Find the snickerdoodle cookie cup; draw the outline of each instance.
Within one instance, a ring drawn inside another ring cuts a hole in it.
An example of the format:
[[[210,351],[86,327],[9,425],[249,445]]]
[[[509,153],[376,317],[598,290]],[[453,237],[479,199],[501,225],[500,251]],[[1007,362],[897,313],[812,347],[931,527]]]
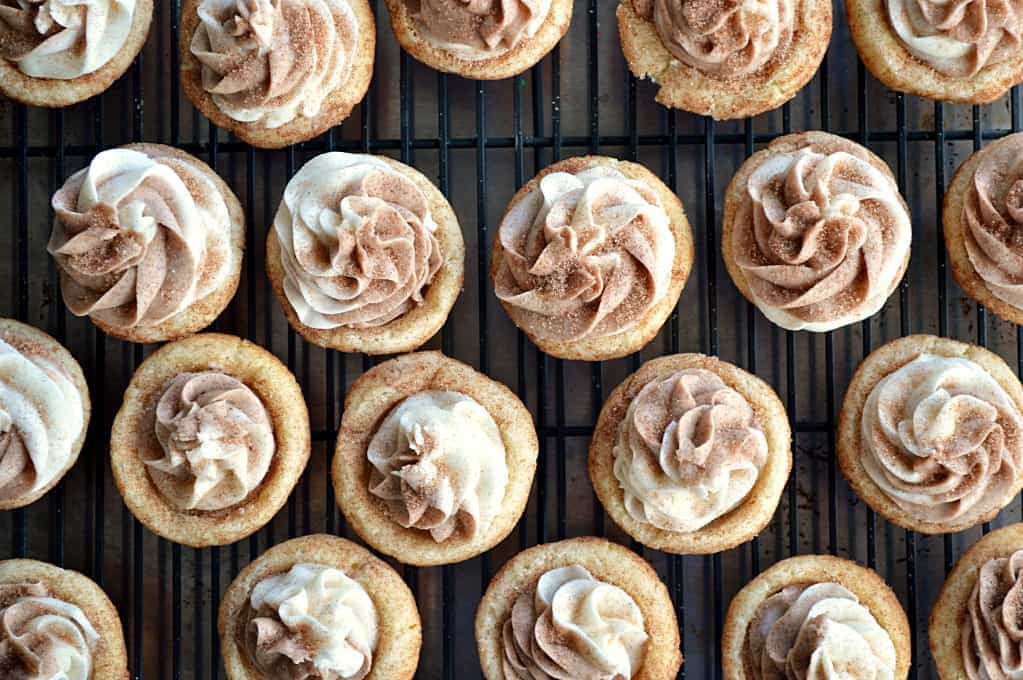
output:
[[[636,540],[653,549],[682,554],[720,553],[753,538],[771,521],[792,467],[791,432],[783,405],[771,387],[752,374],[717,358],[698,354],[678,354],[650,360],[614,390],[602,408],[590,446],[589,472],[596,494],[612,519]]]
[[[828,0],[770,0],[766,2],[735,5],[687,0],[620,0],[617,11],[619,36],[629,68],[637,78],[649,78],[659,86],[656,101],[664,105],[719,119],[745,118],[775,109],[796,95],[814,76],[827,50],[832,30],[832,6]]]
[[[430,565],[454,563],[473,557],[499,544],[514,528],[527,504],[536,466],[538,440],[529,411],[510,389],[469,367],[438,352],[423,352],[396,357],[365,372],[352,386],[346,398],[332,470],[337,502],[353,529],[374,548],[407,564]]]
[[[364,548],[348,540],[325,534],[316,534],[286,541],[271,548],[241,571],[228,588],[219,607],[218,626],[227,680],[254,680],[296,673],[325,677],[358,677],[367,680],[411,680],[417,667],[422,640],[420,616],[412,592],[393,568]],[[304,616],[295,617],[288,611],[294,598],[302,599]],[[332,653],[320,653],[325,646]],[[317,625],[307,625],[311,618]]]
[[[783,560],[757,576],[738,592],[729,606],[722,634],[722,659],[725,680],[758,680],[785,675],[786,667],[805,674],[811,658],[829,658],[836,669],[847,665],[862,669],[865,677],[888,677],[903,680],[908,676],[911,660],[911,631],[906,615],[894,592],[877,573],[848,560],[826,555],[804,555]]]
[[[860,364],[849,385],[839,418],[837,450],[839,466],[855,492],[878,513],[902,527],[927,534],[958,532],[991,519],[1018,494],[1023,484],[1023,388],[1011,368],[997,355],[981,347],[932,335],[913,335],[891,341],[875,350]]]
[[[493,243],[491,273],[496,295],[513,321],[545,353],[559,358],[595,361],[625,356],[641,349],[655,337],[677,303],[693,264],[693,237],[681,201],[658,177],[640,164],[598,156],[569,157],[546,168],[516,193],[506,210]]]
[[[461,291],[464,269],[464,244],[458,220],[446,198],[424,175],[404,164],[383,156],[329,152],[310,159],[288,183],[267,239],[266,269],[275,293],[291,326],[309,342],[341,351],[380,354],[409,352],[424,344],[440,330]]]
[[[309,417],[300,387],[291,372],[271,353],[234,335],[201,334],[163,346],[146,359],[135,372],[113,424],[111,436],[111,461],[114,480],[130,511],[153,532],[175,542],[195,547],[228,544],[249,535],[269,522],[286,501],[305,468],[311,447]]]
[[[503,680],[510,677],[529,677],[529,671],[550,663],[568,677],[591,677],[614,669],[611,675],[639,680],[672,680],[683,663],[678,622],[669,592],[649,563],[628,549],[597,537],[583,537],[535,546],[516,555],[504,565],[489,584],[476,613],[475,629],[480,661],[486,680]],[[601,643],[611,641],[618,652],[613,657],[605,654]],[[594,617],[576,617],[580,610],[593,611]],[[614,616],[614,624],[598,620],[609,613]]]

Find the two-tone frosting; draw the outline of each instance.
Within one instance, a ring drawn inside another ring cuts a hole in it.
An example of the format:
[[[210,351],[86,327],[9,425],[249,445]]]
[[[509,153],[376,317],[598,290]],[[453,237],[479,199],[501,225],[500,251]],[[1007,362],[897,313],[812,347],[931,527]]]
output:
[[[961,635],[961,653],[968,680],[1011,680],[1023,674],[1023,577],[1023,550],[1018,550],[1009,556],[990,559],[979,568],[977,578],[969,597]]]
[[[370,673],[379,635],[377,610],[373,601],[361,584],[338,569],[319,564],[302,563],[292,566],[287,572],[267,577],[254,586],[248,601],[246,623],[241,631],[241,647],[261,676],[273,680],[360,680]]]
[[[629,178],[614,166],[592,165],[576,172],[558,171],[543,176],[535,188],[513,204],[499,226],[498,236],[503,251],[495,279],[495,291],[516,323],[538,339],[559,342],[608,337],[627,331],[639,324],[670,287],[676,245],[671,223],[656,191],[644,182]]]
[[[209,176],[193,162],[168,153],[120,148],[100,152],[85,169],[75,173],[51,199],[56,216],[48,247],[60,270],[64,302],[75,315],[87,315],[118,329],[157,325],[173,318],[226,284],[232,263],[230,233],[232,221],[223,195]]]
[[[881,309],[903,272],[909,253],[912,232],[910,218],[893,177],[873,164],[866,150],[851,142],[830,137],[826,140],[808,140],[798,148],[762,155],[744,183],[732,224],[731,245],[734,259],[758,308],[773,322],[788,330],[828,331],[868,318]]]
[[[1023,45],[1023,8],[1013,0],[988,0],[984,2],[932,0],[885,0],[885,7],[889,21],[900,41],[911,54],[943,75],[964,78],[977,75],[983,69],[1017,57]]]
[[[71,80],[95,72],[109,62],[125,45],[130,35],[136,8],[136,0],[16,0],[0,4],[0,57],[15,63],[22,73],[29,77]]]
[[[383,326],[422,304],[426,290],[444,262],[428,197],[414,181],[381,159],[367,155],[330,152],[317,156],[304,165],[287,185],[272,228],[280,247],[284,294],[302,325],[315,329],[368,328]]]
[[[93,680],[94,654],[100,642],[100,635],[82,610],[77,606],[54,596],[46,586],[37,582],[0,584],[0,668],[5,678],[43,680]]]
[[[866,474],[890,500],[917,521],[970,526],[986,515],[1002,507],[1014,487],[1023,463],[1023,417],[1014,401],[988,372],[970,359],[924,354],[885,376],[873,389],[864,404],[861,423],[862,463]]]
[[[237,378],[218,371],[179,374],[165,386],[157,401],[154,416],[154,434],[160,450],[159,457],[143,458],[151,479],[164,498],[175,507],[182,510],[214,511],[224,509],[242,502],[257,488],[267,474],[275,449],[273,428],[265,406],[256,394]]]
[[[462,393],[447,391],[426,391],[408,397],[395,406],[385,418],[369,443],[367,457],[371,465],[370,492],[385,501],[394,520],[404,527],[428,530],[435,541],[442,542],[454,534],[470,540],[486,533],[501,508],[509,478],[505,447],[498,426],[489,412],[478,402]]]
[[[201,85],[222,113],[237,121],[261,124],[270,129],[277,128],[301,117],[312,118],[320,113],[325,99],[333,92],[345,86],[350,76],[359,42],[360,26],[348,0],[202,0],[197,7],[199,22],[190,42],[190,51],[201,64]]]
[[[629,679],[637,675],[644,661],[649,640],[642,612],[632,597],[620,588],[597,579],[579,564],[549,570],[540,577],[535,587],[518,595],[502,631],[501,643],[503,675],[506,680],[544,680],[558,678],[581,680]]]
[[[50,358],[43,349],[9,338],[0,340],[0,501],[14,501],[46,487],[65,469],[85,426],[85,415],[82,396],[74,382],[57,360]]]
[[[755,411],[744,396],[729,386],[714,372],[699,368],[680,370],[647,383],[630,403],[619,428],[613,452],[613,472],[623,491],[625,507],[634,520],[669,531],[694,532],[741,504],[753,488],[766,461],[768,445]]]
[[[416,0],[409,3],[416,30],[420,36],[433,46],[446,51],[458,58],[470,61],[479,61],[499,57],[536,35],[551,10],[552,0]]]
[[[823,582],[793,585],[785,588],[761,602],[750,620],[743,648],[744,665],[755,680],[894,680],[897,660],[895,646],[887,632],[851,591],[836,583]]]

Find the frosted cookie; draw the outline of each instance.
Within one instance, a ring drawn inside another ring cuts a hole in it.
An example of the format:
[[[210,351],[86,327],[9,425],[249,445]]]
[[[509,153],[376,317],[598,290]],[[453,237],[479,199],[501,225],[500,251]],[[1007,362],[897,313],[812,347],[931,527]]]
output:
[[[380,354],[413,351],[440,331],[462,287],[465,248],[457,217],[440,191],[422,174],[408,166],[382,156],[328,152],[309,160],[288,183],[267,239],[266,267],[274,290],[292,327],[311,343],[341,351]]]
[[[692,234],[680,199],[650,171],[638,164],[594,155],[561,160],[542,171],[515,194],[506,210],[493,243],[491,275],[496,295],[513,321],[546,354],[565,359],[598,360],[621,357],[639,350],[655,337],[677,303],[694,261]]]
[[[113,423],[110,454],[114,480],[130,511],[151,531],[170,540],[195,547],[232,543],[260,529],[281,509],[304,470],[311,449],[309,417],[299,385],[287,368],[271,353],[238,337],[210,333],[167,344],[148,357],[135,372]]]

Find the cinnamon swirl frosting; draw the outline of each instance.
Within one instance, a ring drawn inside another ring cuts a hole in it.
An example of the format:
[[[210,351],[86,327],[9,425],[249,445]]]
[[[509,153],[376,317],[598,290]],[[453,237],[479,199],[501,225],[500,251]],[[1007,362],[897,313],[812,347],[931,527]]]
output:
[[[418,32],[429,43],[462,59],[476,61],[494,58],[506,53],[537,33],[549,13],[552,0],[405,0],[409,5]]]
[[[506,680],[550,680],[570,677],[576,680],[603,680],[614,677],[628,680],[638,674],[643,663],[649,639],[644,626],[643,614],[631,596],[620,588],[598,580],[579,564],[549,570],[543,574],[534,588],[520,593],[502,630],[503,672]]]
[[[981,566],[967,603],[968,611],[962,630],[961,647],[963,663],[969,680],[1012,680],[1023,675],[1023,549],[1009,556],[991,559]]]
[[[202,86],[225,115],[240,122],[261,124],[270,129],[281,127],[299,117],[312,118],[320,113],[325,99],[334,91],[344,87],[351,73],[359,38],[360,27],[348,0],[202,0],[196,8],[200,22],[192,36],[189,50],[200,61]]]
[[[106,150],[94,157],[89,166],[71,176],[51,200],[56,216],[48,248],[60,269],[63,299],[75,315],[88,315],[114,328],[126,330],[139,326],[154,326],[175,317],[225,284],[231,270],[231,217],[223,195],[206,173],[194,162],[149,147],[146,152],[127,148]]]
[[[740,188],[731,228],[731,247],[733,262],[741,272],[757,307],[773,322],[789,330],[829,331],[867,318],[879,311],[900,279],[908,259],[912,232],[909,214],[892,176],[873,164],[869,152],[854,143],[817,132],[801,140],[789,138],[746,161],[754,165]]]

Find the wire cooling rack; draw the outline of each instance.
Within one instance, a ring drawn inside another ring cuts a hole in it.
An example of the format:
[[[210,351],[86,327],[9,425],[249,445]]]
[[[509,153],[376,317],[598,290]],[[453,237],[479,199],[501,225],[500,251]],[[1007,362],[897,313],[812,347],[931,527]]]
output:
[[[389,154],[421,169],[449,196],[460,218],[467,244],[466,286],[443,332],[430,344],[510,385],[532,409],[541,439],[539,468],[530,504],[516,532],[491,553],[458,565],[416,569],[396,565],[416,594],[425,627],[419,678],[479,678],[472,627],[476,604],[495,569],[526,545],[591,533],[630,543],[605,516],[590,487],[585,464],[587,443],[604,396],[644,359],[679,350],[717,354],[768,380],[784,399],[793,425],[796,466],[773,522],[755,541],[719,555],[677,558],[631,545],[653,563],[668,585],[682,626],[685,663],[679,677],[720,679],[719,634],[729,598],[760,569],[793,553],[837,553],[876,568],[896,590],[914,626],[912,678],[937,678],[927,647],[926,618],[946,571],[983,529],[930,538],[890,526],[857,500],[835,469],[834,430],[844,388],[861,357],[887,339],[913,332],[930,332],[984,344],[1023,368],[1023,335],[964,296],[949,278],[939,219],[945,181],[974,148],[1022,127],[1019,90],[984,108],[938,104],[891,93],[867,75],[850,44],[839,2],[831,48],[819,74],[789,105],[753,120],[721,123],[656,106],[653,87],[630,78],[619,50],[613,0],[577,0],[569,35],[540,65],[518,78],[487,84],[435,73],[398,50],[382,2],[370,0],[378,19],[378,51],[374,80],[366,100],[343,125],[310,142],[278,152],[255,150],[209,125],[180,94],[177,52],[179,1],[160,2],[145,52],[121,81],[100,97],[64,110],[48,111],[0,103],[0,276],[12,293],[0,296],[0,312],[44,328],[70,347],[87,372],[94,405],[92,426],[80,461],[57,488],[25,510],[0,513],[0,558],[28,556],[81,570],[103,585],[118,607],[124,624],[133,678],[223,678],[215,622],[219,598],[235,573],[271,545],[292,536],[322,531],[353,537],[334,504],[328,473],[344,390],[374,360],[307,345],[288,328],[263,273],[264,238],[287,178],[311,156],[332,149]],[[213,329],[245,336],[284,358],[301,381],[313,421],[313,456],[286,509],[257,535],[231,546],[193,550],[151,535],[128,513],[110,479],[106,445],[112,418],[131,373],[150,349],[114,340],[65,311],[45,246],[52,217],[48,196],[99,150],[132,141],[159,141],[180,147],[209,162],[232,186],[246,209],[248,246],[240,291]],[[693,226],[697,249],[696,267],[676,310],[655,342],[630,359],[589,364],[545,358],[511,325],[492,294],[487,275],[490,243],[502,210],[518,186],[553,160],[587,152],[643,161],[681,195]],[[913,256],[906,278],[881,314],[854,327],[822,335],[780,331],[740,297],[723,270],[717,248],[721,199],[730,176],[753,150],[782,133],[804,129],[829,129],[868,146],[891,164],[914,217]],[[1016,501],[992,525],[1020,520],[1021,504]]]

